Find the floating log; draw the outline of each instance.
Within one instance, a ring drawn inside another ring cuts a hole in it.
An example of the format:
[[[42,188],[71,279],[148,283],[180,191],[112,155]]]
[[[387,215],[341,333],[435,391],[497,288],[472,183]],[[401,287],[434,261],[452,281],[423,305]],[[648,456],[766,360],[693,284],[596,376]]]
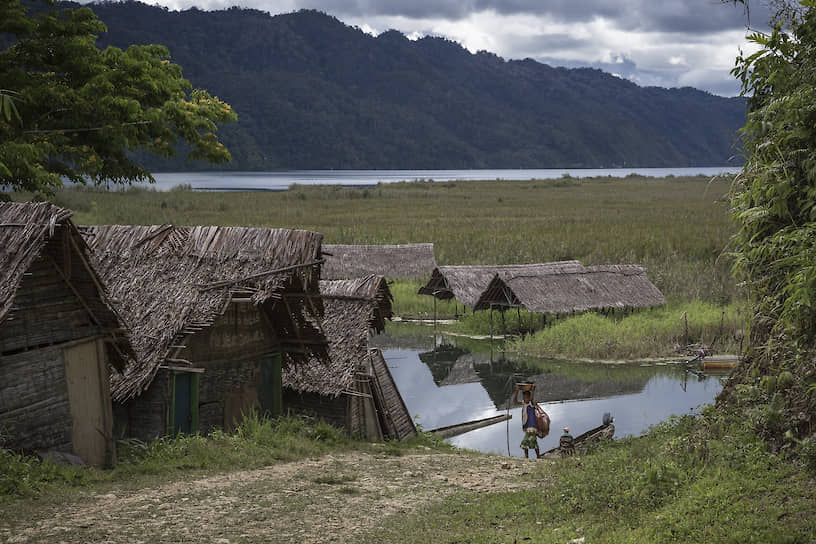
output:
[[[448,438],[456,436],[501,422],[505,421],[512,418],[512,414],[504,414],[496,416],[442,427],[434,429],[428,432],[436,434],[442,438]]]

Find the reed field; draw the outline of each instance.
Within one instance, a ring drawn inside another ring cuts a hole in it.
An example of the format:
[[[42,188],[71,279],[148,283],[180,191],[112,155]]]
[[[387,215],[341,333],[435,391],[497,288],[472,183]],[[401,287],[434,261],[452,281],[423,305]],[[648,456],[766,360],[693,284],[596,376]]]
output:
[[[138,189],[107,192],[82,188],[59,191],[54,202],[75,211],[75,221],[80,224],[148,224],[265,226],[308,229],[324,233],[324,243],[380,244],[389,243],[433,242],[438,264],[505,264],[577,259],[588,265],[610,263],[632,263],[646,265],[650,279],[670,298],[728,302],[736,293],[725,251],[734,230],[729,215],[727,199],[731,178],[686,177],[682,178],[651,178],[632,176],[624,178],[602,178],[511,181],[423,182],[384,184],[366,188],[344,188],[337,186],[295,186],[285,192],[195,192],[183,189],[166,192]]]
[[[730,316],[718,347],[733,350],[744,326],[739,307],[744,304],[731,274],[728,247],[734,228],[729,215],[728,198],[732,178],[687,177],[649,178],[635,175],[624,178],[563,178],[551,180],[440,182],[427,181],[386,184],[363,188],[345,188],[337,186],[294,186],[283,192],[195,192],[184,186],[165,192],[133,187],[112,191],[80,187],[57,192],[54,203],[74,210],[77,224],[156,224],[262,226],[307,229],[324,233],[324,243],[379,244],[434,242],[437,264],[508,264],[578,259],[586,265],[616,263],[642,264],[651,280],[669,299],[669,310],[647,310],[633,316],[558,316],[557,326],[509,344],[508,348],[529,356],[604,359],[641,358],[671,355],[681,341],[708,343],[719,333],[723,310]],[[542,316],[512,311],[494,315],[492,326],[487,311],[474,314],[454,301],[437,301],[437,317],[460,317],[459,323],[442,327],[461,333],[477,334],[529,332],[531,316],[534,330],[540,329]],[[423,281],[399,279],[391,284],[396,316],[432,318],[434,310],[433,298],[416,294]],[[679,316],[692,310],[694,314],[692,335],[681,333]]]

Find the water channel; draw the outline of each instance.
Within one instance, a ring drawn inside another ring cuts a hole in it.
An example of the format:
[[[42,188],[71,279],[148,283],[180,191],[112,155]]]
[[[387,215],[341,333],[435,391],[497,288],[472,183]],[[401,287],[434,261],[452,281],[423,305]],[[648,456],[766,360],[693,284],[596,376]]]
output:
[[[551,434],[539,442],[543,451],[556,447],[562,428],[569,426],[574,436],[601,424],[604,412],[610,412],[615,419],[616,437],[639,435],[650,427],[673,416],[698,412],[703,405],[711,403],[722,388],[722,376],[696,376],[685,371],[684,365],[667,363],[630,364],[581,363],[565,361],[522,360],[502,353],[496,343],[492,352],[489,342],[455,337],[426,335],[396,336],[387,332],[373,339],[373,344],[383,349],[383,353],[409,411],[426,430],[506,413],[514,382],[529,379],[537,384],[536,399],[552,419]],[[448,439],[456,446],[487,452],[508,455],[518,456],[523,455],[519,446],[522,436],[520,407],[510,406],[511,420],[473,431]]]

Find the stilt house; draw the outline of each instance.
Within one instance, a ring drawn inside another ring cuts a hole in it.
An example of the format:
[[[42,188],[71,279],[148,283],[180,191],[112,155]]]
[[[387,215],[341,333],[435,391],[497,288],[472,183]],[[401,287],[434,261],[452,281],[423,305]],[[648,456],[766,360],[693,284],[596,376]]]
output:
[[[381,245],[323,245],[325,261],[321,274],[323,280],[360,278],[369,275],[382,275],[388,278],[426,278],[436,267],[433,243],[415,243],[411,244]]]
[[[420,294],[430,295],[442,300],[454,298],[475,310],[525,308],[532,313],[557,314],[604,309],[641,308],[665,304],[665,299],[661,292],[649,281],[644,269],[637,265],[606,265],[586,267],[577,261],[562,261],[550,263],[491,266],[441,266],[435,269],[428,283],[419,290]]]
[[[392,377],[380,350],[369,348],[369,330],[380,332],[385,328],[385,319],[392,317],[391,294],[383,276],[372,276],[351,280],[321,281],[320,287],[325,309],[323,326],[330,343],[330,362],[327,366],[317,359],[306,364],[286,366],[283,373],[284,395],[284,408],[290,412],[311,415],[346,430],[349,434],[375,440],[386,438],[402,439],[415,434],[414,424]]]
[[[234,428],[251,409],[277,415],[281,410],[281,369],[283,356],[295,364],[307,360],[326,361],[327,343],[320,327],[322,307],[318,289],[322,234],[296,230],[226,227],[103,226],[86,228],[84,233],[93,252],[95,263],[131,333],[135,354],[120,376],[114,376],[111,387],[117,424],[127,436],[147,440],[161,435]]]
[[[14,450],[67,452],[75,454],[90,464],[112,464],[116,459],[109,382],[109,364],[121,370],[132,352],[120,320],[109,302],[102,283],[90,263],[86,245],[70,218],[72,212],[46,203],[0,203],[0,446]]]

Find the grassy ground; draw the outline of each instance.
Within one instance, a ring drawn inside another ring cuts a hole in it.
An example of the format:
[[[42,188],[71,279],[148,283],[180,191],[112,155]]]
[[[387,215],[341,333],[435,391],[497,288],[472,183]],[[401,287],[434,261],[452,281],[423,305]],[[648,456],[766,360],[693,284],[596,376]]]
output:
[[[169,462],[159,476],[108,471],[117,476],[77,485],[48,485],[34,497],[5,497],[0,512],[0,540],[11,542],[304,542],[493,543],[507,542],[566,543],[582,537],[591,543],[688,542],[811,542],[816,526],[813,475],[783,450],[774,454],[736,417],[709,408],[701,418],[682,417],[654,429],[646,436],[607,443],[578,457],[556,460],[528,460],[441,449],[433,443],[373,445],[349,442],[325,430],[326,440],[308,436],[309,447],[285,454],[286,463],[278,459],[255,460],[250,455],[235,458],[221,442],[227,440],[239,451],[259,433],[267,447],[280,453],[292,446],[292,427],[299,437],[319,430],[290,420],[274,440],[267,424],[243,437],[200,439],[195,453],[174,451],[167,460],[193,457],[211,460],[226,455],[215,470],[200,467],[212,461]]]
[[[816,521],[811,514],[816,506],[812,477],[783,454],[768,453],[763,442],[727,417],[710,410],[704,419],[683,418],[655,429],[648,436],[614,442],[589,455],[548,464],[536,464],[526,477],[527,490],[483,495],[460,493],[429,505],[407,516],[394,516],[363,538],[362,542],[405,542],[488,543],[509,542],[563,543],[582,538],[591,543],[698,542],[812,542]]]
[[[136,441],[119,443],[118,463],[114,469],[62,466],[0,448],[0,504],[24,498],[59,495],[70,491],[125,484],[138,487],[195,473],[210,474],[242,468],[250,469],[322,455],[339,450],[377,451],[399,455],[419,445],[449,449],[441,443],[423,435],[406,442],[390,442],[384,447],[354,440],[330,425],[298,417],[288,417],[272,420],[249,416],[233,435],[218,431],[208,436],[195,435],[161,438],[147,444]]]
[[[432,182],[384,184],[362,190],[337,187],[298,187],[280,193],[213,193],[182,191],[160,192],[141,190],[114,192],[67,190],[57,193],[56,203],[74,210],[79,224],[149,224],[160,223],[268,226],[311,229],[324,233],[326,243],[385,243],[434,242],[438,264],[499,264],[578,259],[588,265],[603,263],[638,263],[647,266],[650,277],[667,296],[688,300],[728,301],[733,297],[735,288],[722,254],[733,231],[724,197],[730,188],[730,180],[700,177],[656,179],[631,176],[623,179],[611,178],[510,181]]]

